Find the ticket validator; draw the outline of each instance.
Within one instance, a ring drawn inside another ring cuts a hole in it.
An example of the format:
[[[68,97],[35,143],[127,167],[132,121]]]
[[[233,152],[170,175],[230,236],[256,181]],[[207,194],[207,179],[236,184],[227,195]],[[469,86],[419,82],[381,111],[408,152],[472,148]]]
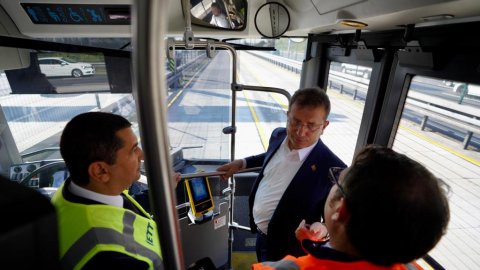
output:
[[[213,215],[214,204],[211,192],[209,181],[207,175],[202,175],[202,173],[198,173],[197,175],[189,178],[185,178],[185,184],[190,204],[190,210],[188,214],[192,222],[201,222],[210,219]]]

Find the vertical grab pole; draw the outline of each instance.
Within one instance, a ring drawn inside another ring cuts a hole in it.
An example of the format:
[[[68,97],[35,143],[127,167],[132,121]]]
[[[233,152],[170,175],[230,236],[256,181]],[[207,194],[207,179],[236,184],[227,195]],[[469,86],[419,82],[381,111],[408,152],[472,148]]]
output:
[[[231,161],[233,161],[235,157],[235,145],[236,123],[236,92],[235,88],[237,85],[237,56],[236,51],[230,46],[230,50],[232,54],[232,83],[231,87],[232,93],[232,112],[231,112],[233,132],[231,134]],[[231,188],[230,198],[229,219],[229,226],[228,259],[228,265],[229,269],[232,269],[232,257],[234,236],[233,233],[233,228],[232,226],[234,222],[233,217],[234,213],[233,209],[234,209],[235,182],[234,175],[233,174],[229,180],[229,184]]]
[[[163,269],[170,269],[181,270],[185,269],[177,213],[175,205],[176,201],[171,172],[171,163],[169,151],[169,145],[167,124],[167,91],[165,77],[164,57],[165,47],[165,26],[167,22],[168,1],[162,0],[139,0],[134,3],[132,12],[134,20],[132,22],[134,51],[133,52],[133,72],[134,76],[133,93],[137,103],[137,113],[139,118],[140,130],[144,147],[146,172],[148,177],[150,203],[152,208],[158,231],[163,262]]]
[[[231,133],[231,155],[230,159],[233,160],[235,151],[235,131],[236,119],[235,121],[236,113],[236,105],[237,77],[237,55],[235,49],[231,45],[221,42],[216,42],[210,43],[202,41],[195,41],[190,45],[196,48],[204,48],[208,49],[209,44],[213,44],[217,48],[223,48],[229,50],[232,55],[232,83],[231,87],[232,93],[232,109],[231,114],[233,131]],[[227,264],[229,269],[231,269],[231,259],[233,243],[233,216],[235,185],[235,181],[233,175],[229,180],[228,184],[231,189],[231,192],[229,196],[229,230],[228,257]],[[190,46],[184,42],[176,41],[175,46],[188,48],[186,47]]]

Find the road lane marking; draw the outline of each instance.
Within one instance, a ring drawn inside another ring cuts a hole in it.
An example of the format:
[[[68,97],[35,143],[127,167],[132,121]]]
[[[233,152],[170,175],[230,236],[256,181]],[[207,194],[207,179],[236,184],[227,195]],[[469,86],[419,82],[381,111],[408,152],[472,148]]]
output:
[[[473,158],[467,156],[447,146],[442,144],[427,136],[423,135],[416,131],[407,127],[401,125],[399,128],[410,133],[411,134],[417,137],[426,141],[431,144],[443,149],[451,154],[456,156],[477,166],[480,166],[480,161]],[[364,106],[362,102],[353,102],[356,101],[352,99],[348,99],[345,95],[339,93],[339,92],[332,91],[330,92],[326,92],[335,97],[340,98],[347,102],[348,102],[353,105],[363,109]]]
[[[285,103],[282,97],[286,97],[284,95],[277,93],[269,92],[265,93],[269,93],[272,98],[286,111],[288,110],[288,103]],[[251,72],[251,71],[250,67],[246,68],[253,78],[262,85],[264,86],[270,84],[266,82],[266,81],[260,78],[255,72]],[[258,61],[265,67],[267,63],[268,65],[273,66],[280,69],[280,67],[255,56],[251,57],[264,61]],[[298,80],[298,74],[292,74],[292,78]],[[285,72],[289,74],[294,72]],[[284,71],[283,67],[281,70]]]
[[[288,109],[288,103],[285,103],[281,97],[283,97],[287,98],[283,95],[278,93],[270,92],[265,92],[263,93],[267,93],[283,108],[286,112]],[[248,71],[254,79],[262,85],[268,85],[268,84],[253,72],[250,71],[250,68],[247,68]]]
[[[259,136],[263,147],[266,152],[268,146],[267,141],[265,134],[265,131],[262,125],[260,125],[259,117],[258,117],[250,99],[245,91],[242,91],[247,103],[248,107],[250,111]],[[237,75],[238,81],[240,81],[240,75],[238,72]]]
[[[255,110],[251,103],[250,98],[244,93],[248,106],[253,118],[259,135],[263,146],[264,148],[264,150],[266,150],[268,146],[267,141],[265,134],[265,131],[262,125],[260,125],[260,122]]]
[[[450,153],[467,161],[477,166],[480,166],[480,161],[473,158],[471,158],[457,151],[430,138],[424,135],[423,135],[412,129],[404,126],[400,126],[401,129],[410,133],[436,146],[441,148]]]
[[[196,77],[199,72],[203,70],[201,69],[199,69],[185,85],[182,89],[179,90],[177,94],[173,97],[171,101],[168,103],[167,108],[169,108],[175,101],[183,92],[190,84]]]

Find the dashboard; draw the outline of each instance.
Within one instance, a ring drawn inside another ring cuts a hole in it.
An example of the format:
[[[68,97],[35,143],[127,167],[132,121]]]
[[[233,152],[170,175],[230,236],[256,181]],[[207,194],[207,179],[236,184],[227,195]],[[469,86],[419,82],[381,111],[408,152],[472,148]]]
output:
[[[63,160],[41,160],[43,161],[25,163],[19,164],[15,164],[10,167],[10,179],[23,185],[34,188],[56,188],[60,186],[65,180],[69,175],[68,170]]]
[[[40,167],[42,162],[31,162],[33,163],[15,164],[10,167],[10,180],[14,181],[19,182],[25,177],[29,174],[36,170]]]

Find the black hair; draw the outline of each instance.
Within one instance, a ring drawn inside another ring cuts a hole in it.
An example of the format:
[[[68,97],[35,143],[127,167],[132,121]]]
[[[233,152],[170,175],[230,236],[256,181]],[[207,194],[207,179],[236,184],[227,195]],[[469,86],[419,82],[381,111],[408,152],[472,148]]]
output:
[[[346,195],[345,201],[350,216],[346,226],[347,237],[352,245],[363,259],[382,265],[390,265],[394,263],[406,263],[426,255],[438,242],[445,232],[450,218],[448,200],[446,195],[447,185],[439,180],[429,171],[419,163],[386,147],[370,145],[357,154],[352,165],[346,173],[342,182]]]
[[[126,119],[121,116],[109,113],[97,112],[89,112],[78,115],[69,121],[62,134],[60,144],[60,151],[70,173],[72,181],[79,185],[85,186],[89,181],[88,168],[92,162],[103,161],[109,164],[114,164],[116,160],[116,152],[123,147],[124,143],[116,134],[118,130],[131,127],[131,123]]]
[[[296,104],[301,107],[309,107],[314,108],[324,106],[327,117],[330,112],[331,107],[329,98],[325,91],[317,87],[313,88],[306,88],[297,90],[291,98],[289,105],[289,112],[292,106]]]

